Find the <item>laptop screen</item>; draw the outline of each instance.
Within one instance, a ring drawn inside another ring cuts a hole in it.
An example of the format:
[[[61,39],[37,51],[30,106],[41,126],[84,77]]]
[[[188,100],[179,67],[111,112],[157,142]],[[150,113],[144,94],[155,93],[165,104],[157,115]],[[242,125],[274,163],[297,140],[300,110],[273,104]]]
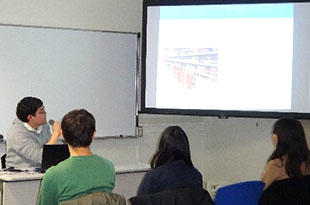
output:
[[[57,165],[60,162],[70,157],[69,149],[68,148],[67,144],[56,144],[54,145],[43,145],[42,159],[41,168],[40,172],[44,173],[49,167]]]

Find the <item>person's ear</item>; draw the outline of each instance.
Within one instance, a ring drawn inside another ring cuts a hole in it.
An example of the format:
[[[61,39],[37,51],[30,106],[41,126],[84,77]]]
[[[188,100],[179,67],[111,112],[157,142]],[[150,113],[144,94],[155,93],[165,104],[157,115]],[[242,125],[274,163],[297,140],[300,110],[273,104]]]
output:
[[[96,133],[96,131],[94,131],[92,137],[92,141],[95,137]]]
[[[32,117],[32,115],[28,115],[27,117],[28,121],[30,121]]]
[[[278,142],[278,135],[277,134],[273,134],[273,143],[275,147],[277,146]]]

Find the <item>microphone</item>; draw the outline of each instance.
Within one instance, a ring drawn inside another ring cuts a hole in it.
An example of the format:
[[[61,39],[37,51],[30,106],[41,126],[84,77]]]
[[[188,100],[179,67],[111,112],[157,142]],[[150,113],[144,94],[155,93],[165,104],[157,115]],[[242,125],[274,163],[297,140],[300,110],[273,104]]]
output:
[[[50,125],[53,125],[55,121],[52,119],[50,119],[49,122]]]
[[[52,119],[51,118],[48,122],[52,127],[55,122],[53,119]],[[63,144],[67,144],[65,140],[63,139],[61,139],[61,140]]]

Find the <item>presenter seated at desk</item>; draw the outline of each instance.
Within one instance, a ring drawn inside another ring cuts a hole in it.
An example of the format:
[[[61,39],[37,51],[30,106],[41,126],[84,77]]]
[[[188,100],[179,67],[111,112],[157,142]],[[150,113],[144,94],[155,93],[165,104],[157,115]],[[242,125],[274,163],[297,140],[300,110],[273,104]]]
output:
[[[172,126],[165,129],[161,134],[159,143],[158,148],[151,161],[151,169],[144,177],[138,189],[138,196],[147,194],[151,194],[158,193],[163,191],[172,190],[180,188],[203,188],[202,175],[193,165],[191,158],[188,138],[185,133],[180,127],[176,126]]]
[[[304,130],[302,124],[298,120],[292,119],[281,119],[276,121],[274,125],[272,138],[275,146],[275,149],[269,158],[267,162],[265,170],[263,174],[262,179],[265,183],[265,193],[273,183],[286,179],[295,178],[301,178],[304,176],[310,175],[310,152],[306,140]]]
[[[110,192],[113,190],[115,183],[115,172],[114,165],[108,160],[93,154],[90,150],[90,145],[95,135],[95,120],[92,114],[83,109],[80,110],[74,110],[65,115],[61,123],[61,134],[62,136],[68,144],[70,155],[71,157],[50,168],[46,171],[41,184],[38,202],[39,205],[57,205],[62,202],[83,196],[93,192]]]
[[[44,144],[56,144],[60,135],[60,126],[59,122],[53,122],[53,134],[51,134],[49,125],[47,124],[45,106],[44,108],[43,103],[40,99],[33,97],[25,97],[17,104],[16,113],[17,117],[14,121],[8,132],[7,139],[7,146],[6,167],[24,168],[33,167],[40,167],[42,155],[42,148]]]

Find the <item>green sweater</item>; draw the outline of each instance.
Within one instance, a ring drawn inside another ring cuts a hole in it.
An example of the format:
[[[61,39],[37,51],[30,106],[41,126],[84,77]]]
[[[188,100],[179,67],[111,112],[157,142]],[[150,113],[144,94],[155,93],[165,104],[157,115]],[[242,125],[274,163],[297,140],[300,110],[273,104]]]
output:
[[[58,203],[64,201],[88,194],[92,192],[110,192],[113,190],[115,182],[115,172],[114,165],[109,161],[103,158],[96,155],[89,156],[74,156],[67,159],[55,166],[48,169],[43,178],[41,185],[38,202],[39,205],[58,205]]]

